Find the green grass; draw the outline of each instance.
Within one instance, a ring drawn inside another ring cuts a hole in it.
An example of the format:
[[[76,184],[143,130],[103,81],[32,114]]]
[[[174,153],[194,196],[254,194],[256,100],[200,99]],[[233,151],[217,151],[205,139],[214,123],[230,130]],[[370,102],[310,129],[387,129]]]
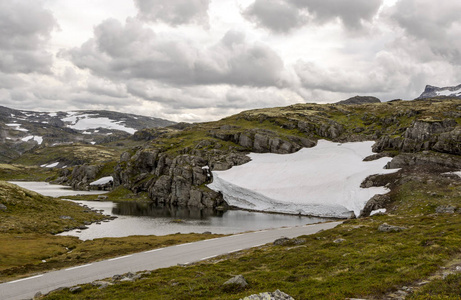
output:
[[[135,194],[130,190],[122,186],[118,186],[118,187],[107,193],[103,195],[107,197],[107,201],[117,202],[122,201],[150,201],[147,192],[143,192]],[[78,196],[66,196],[62,198],[77,200],[98,200],[99,195],[80,195]],[[106,200],[101,200],[104,201]]]
[[[27,181],[44,181],[48,179],[55,179],[58,175],[58,170],[51,168],[43,168],[32,166],[17,165],[5,164],[0,164],[0,178],[3,180],[14,181],[12,180]]]

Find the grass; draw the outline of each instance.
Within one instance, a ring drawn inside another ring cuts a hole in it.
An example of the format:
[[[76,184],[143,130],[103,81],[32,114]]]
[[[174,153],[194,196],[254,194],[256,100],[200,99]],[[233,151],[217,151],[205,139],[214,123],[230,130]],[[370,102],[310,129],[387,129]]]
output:
[[[5,180],[12,181],[10,180],[26,181],[45,181],[48,179],[55,179],[58,175],[58,170],[51,168],[43,168],[32,166],[28,166],[16,164],[0,164],[0,179]]]
[[[65,290],[50,294],[44,299],[238,299],[252,294],[279,289],[297,299],[336,299],[355,298],[380,299],[402,287],[427,279],[444,265],[461,255],[461,238],[459,231],[461,219],[459,214],[435,214],[436,207],[440,205],[452,205],[458,207],[461,202],[461,181],[435,174],[418,174],[404,179],[391,195],[393,201],[388,214],[359,219],[349,220],[339,227],[310,236],[304,236],[305,242],[300,245],[276,246],[268,245],[184,267],[175,267],[156,270],[133,283],[117,284],[102,290],[84,284],[82,293],[74,295]],[[437,283],[431,284],[412,296],[416,299],[459,299],[460,276],[448,276],[443,284]],[[241,273],[248,281],[249,287],[243,291],[223,288],[222,284],[233,276]],[[408,228],[399,232],[380,232],[377,227],[384,223]],[[337,239],[345,239],[338,243]]]
[[[107,201],[117,202],[124,201],[151,201],[147,193],[148,192],[143,192],[135,194],[130,190],[122,186],[118,186],[118,187],[111,191],[103,195],[107,197]],[[91,201],[100,200],[99,195],[81,195],[77,196],[66,196],[62,198],[76,200],[87,200]],[[101,200],[102,202],[106,200]]]

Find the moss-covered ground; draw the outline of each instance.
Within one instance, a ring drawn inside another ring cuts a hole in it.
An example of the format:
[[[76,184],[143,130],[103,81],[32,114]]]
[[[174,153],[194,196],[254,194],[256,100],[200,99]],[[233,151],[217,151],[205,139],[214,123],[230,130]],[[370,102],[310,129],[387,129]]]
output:
[[[454,213],[436,213],[436,207],[449,205],[460,208],[461,199],[461,180],[455,177],[449,177],[434,173],[414,172],[391,180],[401,180],[390,195],[393,201],[387,214],[347,221],[339,227],[310,236],[304,236],[305,242],[299,245],[275,246],[271,244],[185,267],[175,267],[157,270],[133,283],[121,283],[102,289],[88,285],[83,286],[83,291],[78,294],[72,294],[65,290],[48,295],[45,299],[238,299],[252,294],[279,289],[297,299],[344,299],[348,298],[387,299],[389,295],[405,286],[418,286],[461,255],[461,217],[458,211]],[[449,275],[446,279],[424,284],[411,295],[412,299],[460,299],[461,275]],[[233,276],[243,274],[250,286],[244,290],[223,288],[222,284]],[[407,228],[398,232],[382,232],[377,229],[383,223]]]

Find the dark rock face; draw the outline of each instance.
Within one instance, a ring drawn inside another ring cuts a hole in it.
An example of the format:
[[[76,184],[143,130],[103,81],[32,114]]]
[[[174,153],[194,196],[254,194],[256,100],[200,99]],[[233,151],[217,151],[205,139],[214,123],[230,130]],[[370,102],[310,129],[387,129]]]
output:
[[[461,154],[461,128],[453,119],[446,119],[441,121],[423,120],[417,120],[409,127],[406,130],[402,136],[394,137],[384,136],[379,139],[373,147],[373,152],[381,152],[385,150],[398,150],[404,152],[415,152],[427,150],[432,150],[457,155]]]
[[[355,96],[348,99],[337,102],[335,104],[349,105],[356,104],[375,103],[381,103],[380,99],[377,98],[372,96]]]
[[[461,83],[460,85],[451,87],[439,87],[428,85],[426,85],[424,92],[417,98],[415,99],[420,99],[436,97],[441,96],[448,96],[452,97],[461,98]]]
[[[74,189],[79,190],[85,190],[89,189],[89,184],[97,179],[96,178],[96,177],[101,168],[100,166],[94,165],[82,165],[80,166],[76,166],[73,170],[71,174],[71,181],[67,183]]]

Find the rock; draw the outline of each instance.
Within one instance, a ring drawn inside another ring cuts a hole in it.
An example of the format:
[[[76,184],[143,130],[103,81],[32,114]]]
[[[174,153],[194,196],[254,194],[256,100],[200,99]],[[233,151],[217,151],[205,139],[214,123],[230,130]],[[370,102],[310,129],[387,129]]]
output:
[[[0,203],[0,211],[6,211],[7,210],[7,206],[5,206],[5,205]]]
[[[273,242],[273,245],[282,246],[295,245],[299,245],[305,243],[306,240],[304,239],[300,239],[296,238],[290,239],[286,237],[283,237],[278,239]]]
[[[99,289],[103,289],[111,285],[113,285],[113,283],[105,281],[95,281],[91,283],[94,286],[98,286]]]
[[[108,199],[108,196],[103,195],[99,195],[97,198],[97,200],[102,201],[104,201]]]
[[[294,298],[283,292],[279,290],[276,290],[276,291],[272,293],[268,292],[258,294],[254,294],[240,299],[241,300],[294,300]]]
[[[443,205],[445,206],[438,206],[436,209],[436,213],[440,214],[445,213],[451,214],[455,213],[456,207],[448,205]]]
[[[341,243],[347,241],[344,239],[341,238],[334,240],[333,243]]]
[[[77,286],[69,288],[69,292],[74,294],[82,292],[82,290],[83,290],[81,286]]]
[[[390,225],[386,224],[388,223],[383,223],[378,227],[378,231],[383,232],[397,232],[402,231],[408,228],[402,227]]]
[[[367,202],[365,206],[361,211],[359,217],[368,217],[372,211],[380,209],[385,208],[386,204],[391,202],[391,199],[389,194],[376,194],[369,200]]]
[[[38,299],[42,297],[43,295],[40,291],[38,292],[34,295],[33,299]]]
[[[247,281],[245,279],[242,275],[238,275],[230,279],[223,284],[223,286],[227,286],[229,287],[227,288],[240,290],[246,288],[248,285]]]
[[[421,95],[417,98],[415,99],[423,99],[428,98],[437,97],[441,95],[448,95],[452,97],[454,97],[461,98],[461,94],[459,92],[461,89],[461,84],[457,86],[445,87],[439,87],[428,85],[426,85],[425,89]]]
[[[63,220],[72,220],[72,217],[68,216],[60,216],[59,218]]]

